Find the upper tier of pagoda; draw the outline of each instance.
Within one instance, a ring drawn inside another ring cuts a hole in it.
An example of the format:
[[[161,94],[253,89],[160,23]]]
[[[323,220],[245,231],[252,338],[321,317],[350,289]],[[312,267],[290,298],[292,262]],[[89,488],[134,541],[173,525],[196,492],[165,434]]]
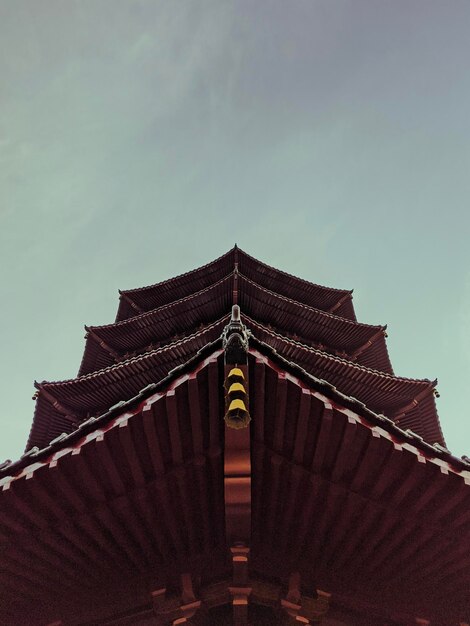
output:
[[[234,303],[239,304],[244,322],[261,349],[272,350],[316,377],[334,386],[341,392],[365,404],[368,409],[392,419],[404,429],[410,429],[430,443],[444,444],[434,401],[434,383],[428,380],[414,380],[394,376],[387,350],[385,326],[364,324],[356,321],[351,291],[322,287],[282,272],[255,259],[236,247],[207,265],[172,279],[144,288],[122,291],[116,321],[109,325],[87,327],[86,345],[78,377],[69,381],[38,383],[36,410],[27,448],[34,446],[42,448],[59,435],[73,431],[83,420],[101,415],[118,402],[130,399],[146,386],[162,379],[174,368],[182,365],[207,345],[218,341]]]
[[[222,279],[233,271],[236,265],[239,272],[267,289],[312,307],[350,319],[356,320],[352,303],[352,291],[324,287],[293,276],[259,261],[236,246],[217,259],[199,268],[154,285],[130,290],[120,291],[120,301],[116,321],[123,320],[176,301],[200,291]]]

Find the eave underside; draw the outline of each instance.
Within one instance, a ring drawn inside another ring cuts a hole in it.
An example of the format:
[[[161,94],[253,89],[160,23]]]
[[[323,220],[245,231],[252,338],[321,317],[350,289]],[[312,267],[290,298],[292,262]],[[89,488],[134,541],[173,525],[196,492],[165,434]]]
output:
[[[106,597],[113,599],[116,613],[121,601],[136,606],[154,590],[184,570],[203,577],[223,578],[227,572],[227,545],[225,537],[223,485],[223,356],[220,349],[161,392],[22,471],[18,479],[3,481],[1,524],[0,615],[4,624],[20,624],[32,611],[46,621],[61,619],[68,624],[89,623],[113,614]],[[295,565],[308,589],[326,588],[340,604],[350,602],[378,607],[384,617],[425,615],[440,624],[458,624],[470,603],[470,519],[466,479],[459,470],[418,450],[385,427],[378,427],[299,379],[253,348],[249,360],[250,388],[258,390],[252,399],[252,573],[284,583]],[[119,597],[123,579],[127,582],[127,592]]]

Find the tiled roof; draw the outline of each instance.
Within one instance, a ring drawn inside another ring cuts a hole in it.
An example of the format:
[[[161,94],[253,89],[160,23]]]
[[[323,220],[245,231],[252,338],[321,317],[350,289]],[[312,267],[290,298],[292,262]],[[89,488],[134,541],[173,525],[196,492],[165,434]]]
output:
[[[170,341],[218,318],[229,310],[233,299],[233,283],[235,275],[233,271],[221,279],[197,291],[151,310],[112,324],[87,327],[88,335],[79,375],[85,374],[107,366],[132,353],[138,353]],[[291,334],[296,333],[307,342],[321,344],[326,351],[342,354],[368,366],[388,372],[392,372],[383,334],[384,327],[362,324],[339,315],[339,308],[333,314],[272,291],[237,272],[239,299],[244,311],[253,317]],[[336,300],[339,294],[334,289]],[[310,296],[303,299],[311,301]],[[259,271],[257,277],[263,277]]]
[[[225,317],[212,324],[208,325],[202,330],[181,340],[95,372],[73,379],[56,382],[43,382],[38,385],[38,395],[32,427],[27,448],[34,446],[44,447],[54,438],[62,433],[74,430],[79,422],[91,416],[99,415],[118,402],[128,400],[149,384],[157,382],[163,378],[174,368],[186,361],[200,350],[219,338],[228,318]]]
[[[97,415],[120,400],[127,400],[148,384],[160,380],[177,364],[219,337],[227,318],[222,318],[216,323],[206,326],[200,331],[181,340],[110,366],[101,370],[66,381],[54,382],[43,382],[40,387],[29,445],[43,445],[62,432],[70,432],[79,421],[91,415]],[[400,420],[406,428],[410,428],[431,442],[444,443],[438,420],[434,399],[434,384],[427,380],[417,380],[401,378],[362,366],[286,338],[246,316],[246,323],[255,338],[270,346],[288,360],[296,363],[307,371],[337,387],[341,392],[354,397],[363,402],[372,410]]]
[[[122,293],[117,323],[90,328],[78,378],[38,384],[37,403],[27,451],[18,462],[0,465],[0,623],[27,624],[33,612],[38,623],[97,623],[97,611],[108,591],[114,618],[104,612],[102,623],[120,623],[133,615],[117,610],[122,598],[123,611],[134,606],[151,615],[148,581],[160,588],[186,570],[219,580],[226,574],[227,541],[224,487],[224,378],[226,374],[222,336],[233,304],[238,303],[248,336],[247,399],[252,421],[246,435],[251,454],[251,568],[265,578],[287,579],[293,571],[301,573],[303,585],[331,590],[336,601],[350,607],[378,602],[383,620],[395,623],[395,606],[406,608],[406,623],[424,610],[436,623],[459,622],[470,604],[469,509],[470,462],[454,458],[445,448],[434,399],[435,382],[394,376],[388,355],[384,327],[356,322],[350,292],[322,287],[281,272],[235,248],[206,266],[156,285]]]
[[[245,316],[245,323],[252,332],[255,338],[270,346],[286,359],[296,364],[317,377],[327,381],[336,387],[344,394],[355,398],[362,402],[372,410],[392,418],[399,416],[404,419],[420,404],[423,415],[423,423],[409,424],[407,425],[420,435],[426,422],[437,422],[437,415],[434,400],[435,383],[426,379],[422,380],[403,378],[362,366],[288,339]],[[433,441],[443,443],[441,432]],[[417,398],[421,398],[414,405],[413,401]]]
[[[328,362],[318,354],[301,354],[301,347],[295,350],[298,360],[291,360],[288,355],[288,350],[284,355],[281,348],[278,353],[291,363],[296,365],[306,372],[319,377],[332,385],[339,391],[363,403],[373,411],[384,415],[391,419],[403,429],[408,429],[415,434],[430,443],[445,444],[436,408],[434,397],[434,383],[424,380],[403,379],[391,376],[388,380],[384,378],[378,382],[373,370],[344,362],[340,366],[340,359],[334,358]],[[279,341],[270,339],[265,345],[279,345]],[[377,388],[372,391],[367,387],[367,382],[376,384]]]
[[[142,387],[163,377],[172,367],[220,335],[223,324],[221,319],[228,315],[234,298],[249,321],[255,337],[273,347],[286,358],[337,386],[340,391],[357,398],[372,409],[396,419],[404,428],[409,428],[431,442],[444,443],[437,416],[432,382],[409,380],[393,376],[383,326],[355,322],[353,309],[343,309],[351,304],[351,292],[318,286],[275,269],[255,259],[237,247],[214,261],[196,270],[153,286],[124,292],[126,307],[132,301],[140,311],[132,307],[132,316],[111,324],[89,327],[85,350],[78,378],[69,381],[41,384],[28,446],[45,445],[58,434],[72,430],[80,420],[99,413],[118,401],[128,399]]]
[[[81,375],[95,371],[101,362],[97,358],[107,359],[109,364],[117,360],[111,356],[109,349],[121,356],[135,352],[142,352],[151,348],[152,344],[166,344],[177,336],[191,334],[197,329],[212,322],[229,313],[231,308],[233,275],[229,274],[220,280],[194,293],[150,311],[122,321],[107,325],[90,327],[83,358],[79,373]],[[101,346],[100,341],[104,342],[107,347]],[[104,352],[108,357],[101,356]]]
[[[236,265],[240,271],[263,287],[318,309],[334,312],[338,315],[355,320],[351,291],[331,288],[318,285],[291,275],[270,266],[256,259],[240,249],[235,247],[217,259],[199,268],[151,286],[121,291],[121,299],[116,320],[126,319],[188,296],[213,284],[234,270]]]
[[[233,271],[234,267],[234,248],[217,259],[201,267],[178,276],[147,287],[121,291],[121,297],[116,320],[118,321],[132,317],[142,312],[149,311],[175,301],[202,290],[218,281]],[[134,303],[135,308],[129,303]]]
[[[267,324],[272,324],[275,328],[294,334],[316,344],[322,344],[325,351],[344,354],[345,358],[358,354],[357,361],[379,370],[391,373],[392,369],[385,344],[384,327],[365,324],[345,319],[333,314],[324,312],[285,297],[261,287],[241,274],[239,280],[239,302],[241,310],[258,321]]]
[[[259,261],[242,250],[238,249],[237,259],[239,272],[263,287],[291,299],[326,312],[334,313],[339,316],[354,320],[356,319],[352,302],[352,291],[321,286],[302,279],[277,269]]]

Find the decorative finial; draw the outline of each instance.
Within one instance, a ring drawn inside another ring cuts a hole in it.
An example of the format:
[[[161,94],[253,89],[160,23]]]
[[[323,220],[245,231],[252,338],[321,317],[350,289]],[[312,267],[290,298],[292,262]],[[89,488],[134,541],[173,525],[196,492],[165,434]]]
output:
[[[251,420],[248,408],[248,394],[246,390],[246,384],[245,377],[242,370],[237,367],[233,367],[228,373],[225,384],[226,392],[226,412],[224,418],[228,427],[236,429],[245,428]]]
[[[232,307],[231,318],[229,324],[224,328],[222,336],[223,340],[223,345],[225,352],[225,365],[236,364],[246,364],[247,360],[248,342],[249,332],[241,321],[241,314],[239,305],[235,304]]]

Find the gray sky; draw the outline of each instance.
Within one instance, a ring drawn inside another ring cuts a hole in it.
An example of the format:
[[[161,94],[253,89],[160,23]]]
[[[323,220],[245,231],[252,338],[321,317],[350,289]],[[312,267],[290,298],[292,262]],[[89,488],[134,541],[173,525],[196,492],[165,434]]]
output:
[[[33,380],[58,380],[76,376],[84,345],[84,325],[112,322],[117,308],[117,290],[154,283],[212,260],[235,243],[268,263],[317,283],[352,289],[359,320],[370,323],[388,323],[388,346],[397,375],[439,379],[438,409],[448,445],[455,454],[470,454],[470,412],[466,398],[470,377],[470,114],[470,3],[466,0],[342,0],[244,1],[0,0],[0,293],[2,299],[0,333],[0,458],[18,458],[25,444],[33,413]]]

